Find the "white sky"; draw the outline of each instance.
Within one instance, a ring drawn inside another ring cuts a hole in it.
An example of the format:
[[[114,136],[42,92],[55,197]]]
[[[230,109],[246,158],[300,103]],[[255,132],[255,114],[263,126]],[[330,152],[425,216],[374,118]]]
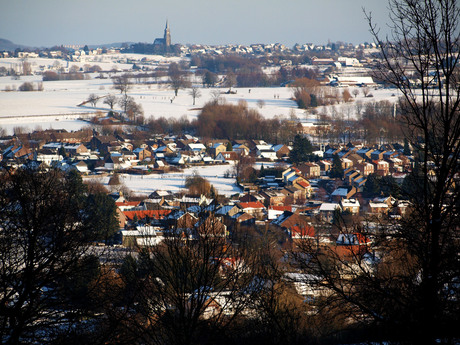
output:
[[[63,0],[1,0],[0,19],[0,37],[21,44],[32,46],[50,46],[64,44],[104,44],[127,41],[138,42],[153,42],[154,37],[162,37],[166,19],[170,22],[172,43],[192,43],[215,44],[237,43],[242,44],[279,42],[291,46],[295,43],[309,43],[322,44],[339,41],[358,43],[372,41],[362,8],[372,12],[377,23],[384,29],[387,21],[388,13],[386,0],[242,0],[222,1],[200,0],[168,0],[164,1],[152,0],[81,0],[77,1]]]

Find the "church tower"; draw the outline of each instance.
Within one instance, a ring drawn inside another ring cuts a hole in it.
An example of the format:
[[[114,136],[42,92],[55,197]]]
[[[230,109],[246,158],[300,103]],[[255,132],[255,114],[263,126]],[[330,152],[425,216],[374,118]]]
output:
[[[168,21],[166,21],[166,26],[164,32],[164,44],[166,49],[169,49],[171,45],[171,39],[169,25]]]

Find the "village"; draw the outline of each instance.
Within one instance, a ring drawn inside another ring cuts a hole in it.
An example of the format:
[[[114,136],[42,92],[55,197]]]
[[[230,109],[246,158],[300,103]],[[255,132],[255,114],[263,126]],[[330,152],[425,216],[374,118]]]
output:
[[[321,237],[323,241],[339,246],[343,243],[343,235],[335,224],[345,217],[350,223],[369,222],[390,222],[404,215],[410,207],[409,201],[397,198],[405,177],[413,169],[413,156],[399,144],[365,147],[359,144],[335,145],[324,145],[312,148],[317,161],[292,164],[289,158],[292,146],[270,144],[260,140],[239,140],[231,142],[219,140],[201,140],[190,135],[172,136],[167,135],[141,140],[138,134],[99,135],[89,130],[72,132],[48,130],[1,139],[3,149],[1,153],[3,166],[18,167],[24,164],[80,172],[86,181],[101,183],[115,200],[120,228],[118,242],[124,246],[134,246],[161,241],[163,231],[182,222],[189,227],[199,222],[204,211],[214,216],[222,225],[222,234],[227,236],[245,226],[254,226],[265,229],[274,228],[284,234],[283,246],[295,246],[296,241]],[[221,177],[241,191],[226,196],[200,176],[200,169],[220,167]],[[161,178],[180,173],[185,169],[194,171],[187,178],[197,177],[197,186],[185,187],[185,177],[177,190],[154,189],[159,180],[148,177]],[[132,193],[129,187],[131,177],[155,190],[150,194]],[[362,243],[357,241],[356,246],[372,246],[371,236]],[[340,169],[333,170],[338,160]]]
[[[150,41],[93,45],[77,43],[35,48],[0,39],[0,339],[7,344],[271,344],[428,344],[458,344],[460,276],[459,266],[459,69],[458,5],[453,0],[429,1],[389,0],[388,36],[382,37],[371,13],[363,10],[371,42],[294,43],[249,43],[183,44],[172,41],[182,22],[165,20]],[[336,17],[330,12],[317,33],[326,33]],[[340,17],[355,19],[349,3]],[[247,21],[243,38],[253,31]],[[236,33],[239,28],[228,26],[225,31]]]

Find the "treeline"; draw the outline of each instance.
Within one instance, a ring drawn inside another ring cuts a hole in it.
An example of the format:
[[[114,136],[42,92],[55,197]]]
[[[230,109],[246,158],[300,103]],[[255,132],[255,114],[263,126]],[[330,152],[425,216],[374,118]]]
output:
[[[80,72],[68,73],[59,73],[52,71],[45,71],[42,76],[42,80],[44,81],[48,81],[69,80],[83,80],[88,79],[91,77],[88,75]]]
[[[273,143],[285,143],[292,140],[296,132],[297,122],[290,119],[277,117],[270,119],[265,119],[256,109],[249,109],[247,103],[242,101],[235,105],[218,101],[212,101],[204,106],[201,112],[196,120],[190,121],[184,116],[179,119],[167,119],[163,117],[156,119],[152,118],[144,125],[155,133],[169,133],[176,134],[191,133],[204,138],[211,138],[231,140],[246,139],[258,139]]]
[[[262,67],[280,63],[283,58],[288,58],[291,63],[296,64],[304,63],[310,59],[307,57],[290,57],[279,56],[271,57],[269,62],[266,57],[243,56],[237,55],[228,55],[224,56],[206,56],[202,57],[194,56],[191,60],[191,65],[196,66],[203,71],[202,74],[209,72],[215,74],[225,75],[229,79],[235,78],[235,85],[228,86],[249,87],[257,87],[278,86],[298,78],[308,78],[313,79],[318,77],[318,71],[314,68],[308,68],[297,66],[292,68],[282,67],[274,73],[268,74],[263,71]]]

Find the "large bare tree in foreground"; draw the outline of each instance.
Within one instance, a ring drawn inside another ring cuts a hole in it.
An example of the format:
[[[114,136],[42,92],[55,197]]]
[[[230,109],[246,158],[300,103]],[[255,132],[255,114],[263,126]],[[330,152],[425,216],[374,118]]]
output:
[[[403,194],[411,203],[411,212],[396,223],[371,231],[360,226],[349,229],[350,233],[360,233],[359,237],[345,237],[349,243],[341,246],[348,251],[345,255],[332,246],[304,245],[302,254],[309,253],[309,261],[298,255],[300,265],[304,270],[317,276],[317,283],[331,292],[326,298],[328,307],[345,315],[352,324],[375,330],[372,336],[380,339],[419,344],[432,344],[458,338],[459,310],[460,251],[459,198],[459,152],[460,130],[459,107],[460,98],[459,61],[459,9],[456,0],[389,0],[391,36],[382,39],[369,13],[368,18],[371,31],[381,50],[381,62],[378,66],[377,78],[397,88],[402,95],[399,105],[406,137],[414,149],[415,166],[403,185]],[[352,242],[373,237],[373,246],[367,255]]]

